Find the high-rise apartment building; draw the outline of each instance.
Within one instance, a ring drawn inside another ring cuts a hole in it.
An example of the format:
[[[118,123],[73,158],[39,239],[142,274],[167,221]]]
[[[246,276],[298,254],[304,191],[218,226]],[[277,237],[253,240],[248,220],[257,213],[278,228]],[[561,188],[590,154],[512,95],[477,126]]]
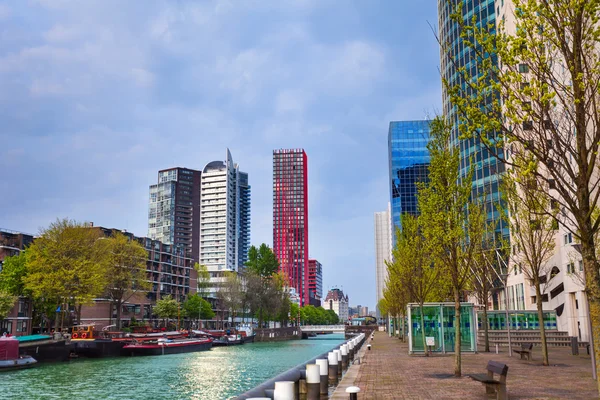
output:
[[[323,297],[322,286],[322,264],[318,260],[314,259],[309,259],[309,294],[310,298],[309,302],[317,307],[321,305],[321,301]]]
[[[395,228],[400,226],[400,216],[405,213],[417,215],[418,211],[417,195],[418,191],[417,182],[428,182],[429,153],[427,147],[429,140],[430,120],[419,120],[417,121],[390,121],[388,136],[388,151],[390,186],[391,220],[392,239],[394,236]]]
[[[451,104],[449,95],[444,84],[442,93],[443,109],[443,114],[451,125],[451,142],[458,147],[460,154],[460,176],[465,178],[473,166],[472,188],[473,196],[478,197],[485,194],[488,221],[495,225],[495,239],[508,238],[508,229],[506,222],[502,220],[500,210],[504,208],[500,193],[500,178],[505,169],[503,163],[493,154],[485,149],[485,147],[476,137],[466,140],[459,139],[459,116],[455,107]],[[450,18],[460,0],[438,0],[439,30],[440,42],[445,44],[440,49],[440,60],[442,77],[447,81],[450,87],[461,85],[466,88],[466,94],[469,95],[468,87],[463,80],[463,76],[457,71],[458,67],[464,67],[473,77],[477,77],[477,58],[473,51],[466,46],[460,36],[460,30],[457,23]],[[466,23],[470,23],[475,16],[477,25],[495,30],[497,16],[494,0],[467,0],[462,2],[462,14]],[[496,61],[496,53],[490,56]],[[504,157],[501,152],[499,156]]]
[[[386,261],[391,261],[392,257],[392,234],[391,225],[390,206],[388,202],[388,210],[383,212],[376,212],[374,217],[375,233],[376,275],[376,293],[377,317],[381,318],[378,305],[380,300],[383,298],[383,293],[388,275]]]
[[[281,149],[273,151],[273,249],[280,263],[280,270],[284,272],[288,278],[291,286],[295,288],[301,298],[301,305],[309,304],[310,296],[309,292],[308,229],[308,176],[307,155],[303,149]]]
[[[190,254],[194,261],[198,263],[199,257],[200,199],[200,187],[201,171],[184,168],[171,168],[158,172],[158,183],[150,186],[148,221],[148,237],[168,245],[172,245],[176,248],[180,247]]]
[[[250,186],[248,182],[248,174],[240,171],[238,165],[234,163],[228,148],[225,161],[215,161],[208,163],[202,171],[200,200],[200,264],[205,265],[211,276],[211,295],[215,295],[219,280],[223,278],[225,271],[232,271],[239,272],[247,261],[250,238]]]

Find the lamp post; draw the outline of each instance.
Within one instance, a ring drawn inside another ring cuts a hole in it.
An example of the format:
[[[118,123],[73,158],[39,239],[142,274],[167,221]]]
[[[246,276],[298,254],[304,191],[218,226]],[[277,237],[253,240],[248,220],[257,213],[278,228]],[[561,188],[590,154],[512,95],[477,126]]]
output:
[[[508,302],[508,291],[507,282],[509,274],[507,273],[503,273],[499,275],[501,277],[504,284],[505,309],[507,327],[508,347],[509,357],[512,357],[512,353],[511,332],[511,324],[509,319]]]

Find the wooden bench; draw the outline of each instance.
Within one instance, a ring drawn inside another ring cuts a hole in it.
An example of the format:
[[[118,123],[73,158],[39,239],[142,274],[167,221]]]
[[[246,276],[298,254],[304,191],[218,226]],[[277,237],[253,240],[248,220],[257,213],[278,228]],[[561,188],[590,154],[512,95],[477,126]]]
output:
[[[533,345],[532,343],[522,343],[521,346],[520,350],[518,349],[513,349],[514,352],[520,354],[522,360],[526,356],[527,356],[527,360],[531,361]]]
[[[487,374],[473,374],[468,376],[476,381],[480,382],[486,386],[486,391],[487,395],[496,393],[496,400],[504,400],[508,399],[506,387],[506,381],[508,369],[507,365],[496,361],[490,360],[487,366]],[[498,375],[498,379],[494,379],[494,374]]]

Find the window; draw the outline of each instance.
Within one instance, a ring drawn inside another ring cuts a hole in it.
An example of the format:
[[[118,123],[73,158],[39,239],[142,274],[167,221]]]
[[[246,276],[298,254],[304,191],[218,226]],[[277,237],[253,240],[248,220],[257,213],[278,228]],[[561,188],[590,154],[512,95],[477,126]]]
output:
[[[583,272],[584,269],[583,262],[582,260],[579,260],[579,271],[582,272]]]
[[[572,235],[572,233],[568,232],[570,233],[565,234],[564,237],[564,243],[565,245],[569,244],[573,242]]]
[[[567,264],[567,273],[571,274],[575,273],[575,264],[572,262],[571,262]]]
[[[554,179],[548,179],[549,189],[556,189],[556,184]]]
[[[17,332],[27,332],[27,321],[25,320],[21,320],[17,321]]]
[[[526,64],[522,63],[518,65],[519,73],[528,73],[529,71],[529,66]]]
[[[533,122],[531,121],[524,121],[522,124],[522,129],[525,131],[529,131],[533,129]]]

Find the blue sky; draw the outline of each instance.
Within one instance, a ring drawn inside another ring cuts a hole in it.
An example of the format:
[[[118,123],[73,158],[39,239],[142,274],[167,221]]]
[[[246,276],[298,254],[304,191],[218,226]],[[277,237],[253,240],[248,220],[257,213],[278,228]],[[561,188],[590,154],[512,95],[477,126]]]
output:
[[[0,1],[0,170],[0,227],[34,233],[60,216],[131,231],[142,236],[147,234],[148,186],[156,181],[157,170],[175,166],[201,169],[208,161],[223,160],[228,146],[236,162],[249,174],[252,187],[252,243],[272,242],[272,150],[279,148],[305,148],[309,159],[309,252],[324,265],[324,291],[333,286],[343,287],[352,304],[375,306],[375,272],[373,212],[386,210],[388,198],[387,128],[390,120],[423,119],[440,109],[439,52],[428,22],[437,25],[435,1],[231,0],[197,1],[45,0]]]

